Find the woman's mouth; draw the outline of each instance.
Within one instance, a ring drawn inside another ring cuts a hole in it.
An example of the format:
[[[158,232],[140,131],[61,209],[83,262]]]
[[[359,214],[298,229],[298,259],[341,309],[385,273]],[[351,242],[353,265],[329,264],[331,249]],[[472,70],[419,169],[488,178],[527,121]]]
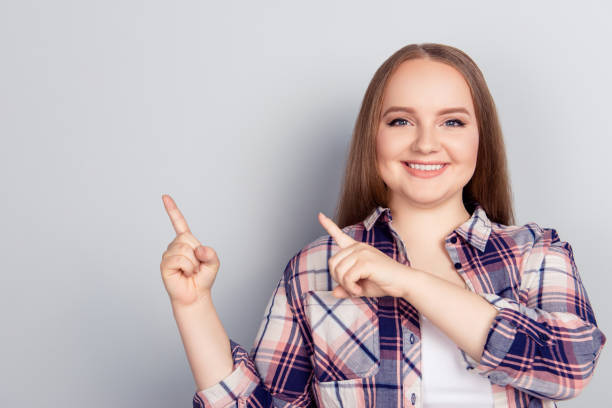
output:
[[[416,163],[402,162],[402,163],[409,174],[421,178],[429,178],[437,176],[443,173],[448,166],[448,163],[433,164],[425,165]]]

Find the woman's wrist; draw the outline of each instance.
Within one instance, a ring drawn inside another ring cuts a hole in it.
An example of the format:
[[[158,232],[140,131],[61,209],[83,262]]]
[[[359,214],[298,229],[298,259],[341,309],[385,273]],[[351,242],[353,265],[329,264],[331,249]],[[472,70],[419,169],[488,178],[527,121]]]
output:
[[[209,308],[214,307],[211,295],[209,291],[208,293],[201,296],[195,301],[191,303],[187,304],[171,299],[171,305],[174,311],[179,311],[200,310]]]
[[[406,273],[403,274],[403,278],[401,283],[402,291],[401,290],[402,296],[400,296],[410,303],[413,298],[413,294],[419,292],[421,285],[423,277],[423,271],[404,265],[406,269]]]

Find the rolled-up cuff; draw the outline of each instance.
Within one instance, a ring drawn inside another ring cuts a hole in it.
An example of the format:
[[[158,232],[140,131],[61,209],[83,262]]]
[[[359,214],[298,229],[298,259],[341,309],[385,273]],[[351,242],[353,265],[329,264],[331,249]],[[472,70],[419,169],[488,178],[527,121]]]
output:
[[[492,304],[498,311],[490,327],[479,363],[464,352],[461,353],[467,368],[487,377],[493,382],[500,385],[507,385],[520,373],[531,369],[533,356],[526,355],[526,350],[534,350],[526,343],[533,342],[536,347],[555,345],[552,330],[544,323],[540,323],[529,317],[529,310],[523,310],[520,304],[509,299],[502,298],[497,295],[485,294],[481,295]]]
[[[193,399],[193,408],[216,407],[226,407],[234,401],[238,407],[240,402],[244,402],[261,381],[257,373],[256,367],[250,358],[248,352],[239,344],[230,339],[230,344],[232,352],[233,364],[233,371],[226,377],[219,382],[205,389],[196,392]]]

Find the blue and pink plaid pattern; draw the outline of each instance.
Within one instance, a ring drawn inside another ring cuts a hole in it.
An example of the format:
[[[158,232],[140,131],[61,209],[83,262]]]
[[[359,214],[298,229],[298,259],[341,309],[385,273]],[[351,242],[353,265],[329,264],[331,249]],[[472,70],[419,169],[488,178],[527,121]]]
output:
[[[307,245],[290,259],[270,299],[250,353],[230,338],[234,367],[233,372],[220,382],[193,395],[193,407],[307,407],[314,402],[319,407],[422,407],[419,312],[404,299],[387,296],[378,298],[358,297],[338,299],[331,292],[337,283],[330,278],[327,261],[340,249],[329,235],[323,235]],[[446,250],[470,290],[480,295],[499,310],[490,328],[479,365],[462,351],[462,361],[467,375],[487,376],[491,384],[495,407],[556,407],[554,401],[575,397],[589,382],[606,338],[599,329],[576,266],[570,244],[560,240],[556,230],[530,223],[520,226],[506,226],[489,220],[482,206],[477,205],[470,218],[445,238]],[[391,225],[391,209],[378,206],[360,223],[345,227],[343,231],[358,241],[367,242],[401,263],[409,265],[403,243]]]

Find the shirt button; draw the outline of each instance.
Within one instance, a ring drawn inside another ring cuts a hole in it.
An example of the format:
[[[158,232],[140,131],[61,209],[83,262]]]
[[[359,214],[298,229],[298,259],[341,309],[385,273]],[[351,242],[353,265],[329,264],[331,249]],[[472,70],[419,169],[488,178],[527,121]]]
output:
[[[414,344],[414,340],[415,340],[414,334],[410,334],[410,343],[413,344]]]
[[[452,238],[451,236],[450,242],[454,244],[455,243],[457,242],[457,238],[454,236]]]
[[[456,269],[460,269],[461,267],[461,263],[458,262],[454,264],[454,266]]]
[[[415,405],[416,397],[415,393],[412,393],[411,396],[411,401],[412,405]]]

